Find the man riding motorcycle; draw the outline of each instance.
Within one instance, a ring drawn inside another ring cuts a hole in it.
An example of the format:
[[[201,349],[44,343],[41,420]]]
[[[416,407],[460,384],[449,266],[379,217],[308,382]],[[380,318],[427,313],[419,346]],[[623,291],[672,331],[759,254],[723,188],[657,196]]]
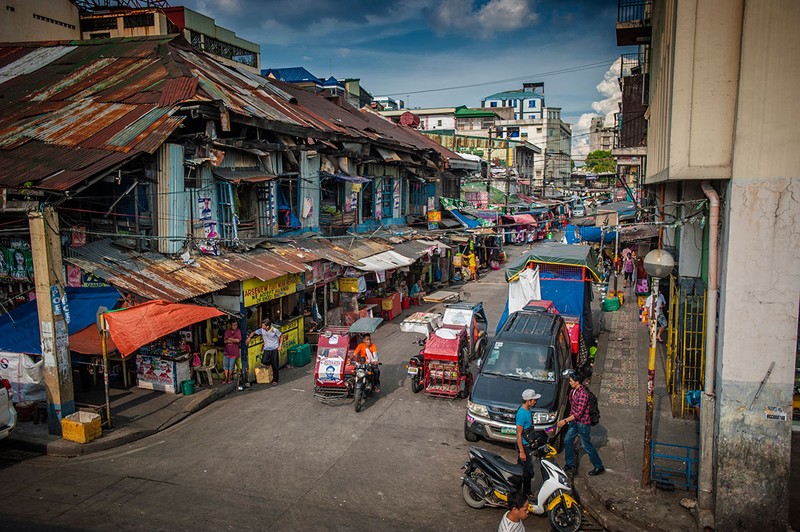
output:
[[[353,354],[354,359],[357,361],[363,359],[372,366],[374,389],[375,393],[380,393],[380,370],[378,364],[377,346],[371,342],[371,335],[367,333],[362,336],[362,341],[356,348]]]

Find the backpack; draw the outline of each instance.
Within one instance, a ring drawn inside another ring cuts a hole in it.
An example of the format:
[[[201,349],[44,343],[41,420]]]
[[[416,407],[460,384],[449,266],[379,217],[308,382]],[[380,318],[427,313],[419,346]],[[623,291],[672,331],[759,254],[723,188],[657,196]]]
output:
[[[600,419],[600,415],[597,396],[587,387],[585,387],[588,395],[588,411],[590,419],[590,425],[594,426],[598,424]]]

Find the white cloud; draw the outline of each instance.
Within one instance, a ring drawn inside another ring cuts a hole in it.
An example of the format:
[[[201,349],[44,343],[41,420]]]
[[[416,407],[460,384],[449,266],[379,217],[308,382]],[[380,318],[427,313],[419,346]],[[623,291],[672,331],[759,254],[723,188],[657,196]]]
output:
[[[582,158],[589,153],[589,130],[592,118],[602,116],[605,126],[612,126],[614,122],[614,115],[618,110],[618,105],[621,100],[621,93],[618,80],[620,73],[621,59],[617,59],[604,75],[603,79],[596,87],[597,91],[602,95],[602,99],[594,101],[591,106],[595,112],[582,114],[572,128],[573,134],[572,151],[573,157]]]
[[[539,15],[533,11],[533,2],[529,0],[491,0],[476,10],[473,10],[473,0],[443,0],[433,13],[436,22],[439,28],[444,29],[450,28],[473,31],[482,36],[487,37],[499,31],[507,31],[516,30],[534,24],[538,21]]]

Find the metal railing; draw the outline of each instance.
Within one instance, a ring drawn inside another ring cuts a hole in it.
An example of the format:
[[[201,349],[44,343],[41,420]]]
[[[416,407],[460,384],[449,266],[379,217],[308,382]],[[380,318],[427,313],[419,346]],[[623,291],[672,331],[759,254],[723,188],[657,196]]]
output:
[[[631,75],[641,73],[641,68],[640,55],[637,51],[637,53],[622,54],[620,57],[621,61],[620,70],[620,79]]]
[[[652,0],[618,0],[618,15],[617,22],[649,21],[652,13]]]

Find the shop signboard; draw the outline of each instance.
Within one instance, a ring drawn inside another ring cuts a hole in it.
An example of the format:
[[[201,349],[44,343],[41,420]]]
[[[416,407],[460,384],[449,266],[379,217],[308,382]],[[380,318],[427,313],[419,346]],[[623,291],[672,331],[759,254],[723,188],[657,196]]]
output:
[[[358,278],[341,278],[339,281],[339,289],[341,292],[354,293],[358,293]]]
[[[303,285],[303,277],[301,273],[289,274],[273,279],[267,281],[263,281],[254,278],[243,281],[244,307],[249,307],[281,297],[292,294],[298,291],[298,285],[302,291]]]
[[[441,212],[433,210],[434,211],[428,211],[427,216],[428,226],[428,230],[434,230],[438,229],[439,223],[441,220]]]

